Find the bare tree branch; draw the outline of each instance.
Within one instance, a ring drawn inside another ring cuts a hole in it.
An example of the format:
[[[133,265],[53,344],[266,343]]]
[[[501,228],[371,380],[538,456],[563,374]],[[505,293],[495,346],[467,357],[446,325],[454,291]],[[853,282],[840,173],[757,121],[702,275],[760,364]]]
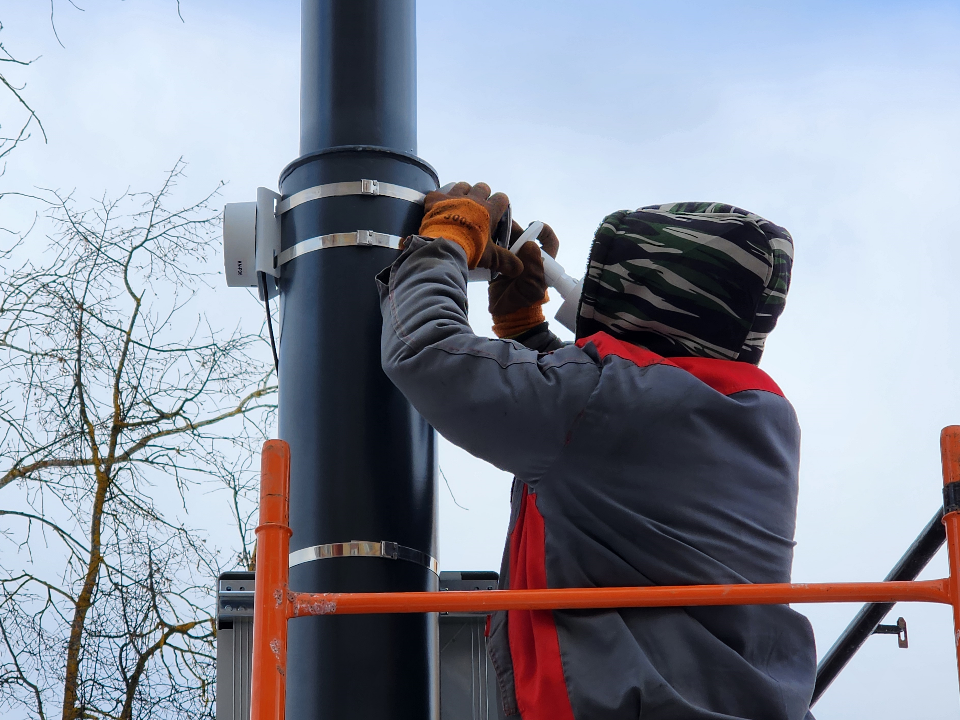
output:
[[[256,483],[254,456],[275,418],[277,384],[266,346],[259,334],[218,328],[199,311],[210,280],[209,262],[217,243],[219,219],[209,196],[185,207],[168,207],[185,167],[179,160],[155,193],[124,193],[80,209],[71,194],[44,190],[53,229],[46,251],[0,276],[0,490],[7,499],[0,516],[9,519],[0,536],[14,551],[0,574],[0,708],[43,719],[55,712],[64,720],[96,718],[212,717],[214,579],[223,568],[251,565]],[[224,517],[235,525],[237,544],[227,555],[209,545],[192,519],[212,498],[222,503]]]

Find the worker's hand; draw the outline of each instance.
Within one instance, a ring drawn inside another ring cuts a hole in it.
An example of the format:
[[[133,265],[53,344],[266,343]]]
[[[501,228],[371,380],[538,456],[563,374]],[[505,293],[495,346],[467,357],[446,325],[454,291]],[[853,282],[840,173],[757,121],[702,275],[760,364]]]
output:
[[[515,337],[537,326],[545,321],[541,306],[548,300],[547,286],[541,252],[536,242],[528,241],[519,249],[517,256],[523,263],[523,272],[517,277],[500,277],[490,282],[488,287],[489,311],[493,317],[495,334],[501,338]],[[550,226],[545,224],[538,238],[545,252],[555,258],[559,248],[559,240]],[[519,237],[524,229],[514,221],[511,230],[511,246]]]
[[[503,192],[491,195],[489,186],[484,183],[473,185],[461,181],[445,192],[434,191],[426,195],[424,206],[425,214],[418,234],[427,237],[448,239],[459,244],[466,252],[468,269],[482,267],[509,277],[517,277],[523,270],[522,261],[507,249],[498,246],[490,240],[501,217],[509,205],[509,198]]]

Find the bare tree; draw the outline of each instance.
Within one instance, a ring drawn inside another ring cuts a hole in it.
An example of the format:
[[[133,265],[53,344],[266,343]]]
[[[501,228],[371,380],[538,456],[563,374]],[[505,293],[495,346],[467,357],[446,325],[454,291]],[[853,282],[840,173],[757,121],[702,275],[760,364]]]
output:
[[[4,133],[2,123],[0,126],[0,149],[0,159],[1,161],[19,145],[30,137],[31,127],[35,125],[41,132],[46,142],[46,134],[40,119],[23,95],[24,86],[15,84],[4,71],[4,67],[15,67],[22,68],[31,65],[36,59],[25,60],[14,56],[0,39],[0,87],[15,100],[15,105],[23,111],[23,117],[18,124],[19,129],[12,134]],[[3,25],[0,21],[0,34],[4,30]]]
[[[11,79],[9,69],[19,70],[30,66],[40,58],[23,59],[21,53],[13,54],[0,37],[0,96],[5,94],[12,99],[14,107],[20,111],[20,117],[15,123],[13,131],[4,131],[4,119],[0,121],[0,160],[2,160],[21,144],[30,138],[32,128],[38,129],[46,143],[47,139],[46,132],[38,115],[28,101],[24,93],[26,84],[17,82]],[[57,6],[55,0],[49,0],[49,21],[52,32],[60,47],[65,47],[57,30],[56,17]],[[179,19],[184,22],[180,0],[176,0],[175,7]],[[72,0],[67,0],[67,4],[75,10],[84,11]],[[3,23],[0,21],[0,36],[4,29]],[[4,170],[0,165],[0,176]]]
[[[223,565],[251,564],[252,462],[275,412],[276,382],[259,334],[220,331],[197,307],[203,301],[219,220],[207,199],[179,210],[167,209],[184,166],[179,161],[156,193],[129,194],[81,211],[70,196],[49,192],[52,241],[42,256],[3,273],[0,291],[0,534],[0,712],[46,720],[58,714],[65,720],[96,718],[204,717],[212,714],[214,579]],[[235,556],[225,559],[200,530],[218,503],[237,528]],[[11,265],[10,251],[0,264]]]

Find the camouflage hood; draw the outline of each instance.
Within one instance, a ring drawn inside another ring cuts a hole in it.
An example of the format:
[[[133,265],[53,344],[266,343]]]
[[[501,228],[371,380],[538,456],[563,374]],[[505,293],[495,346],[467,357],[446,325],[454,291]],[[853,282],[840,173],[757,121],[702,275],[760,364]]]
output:
[[[616,212],[606,217],[595,234],[583,287],[576,332],[578,339],[602,331],[665,356],[697,356],[758,363],[766,340],[783,309],[790,280],[793,252],[792,238],[785,229],[741,208],[715,203],[677,203]]]

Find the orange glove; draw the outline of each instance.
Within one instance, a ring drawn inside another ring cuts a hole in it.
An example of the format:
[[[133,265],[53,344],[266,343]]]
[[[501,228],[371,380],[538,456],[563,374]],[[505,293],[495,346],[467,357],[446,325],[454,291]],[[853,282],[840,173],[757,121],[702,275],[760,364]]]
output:
[[[463,248],[467,256],[468,269],[479,267],[490,269],[494,273],[498,272],[508,277],[517,277],[523,270],[523,263],[518,257],[491,241],[491,236],[499,220],[509,205],[509,199],[501,192],[491,196],[489,186],[482,182],[472,186],[464,182],[455,184],[448,192],[435,191],[427,194],[424,205],[425,213],[418,234],[425,237],[442,238],[455,242]]]
[[[495,334],[501,338],[514,338],[546,321],[541,306],[548,301],[547,286],[540,249],[535,242],[526,242],[516,254],[523,261],[523,272],[517,277],[500,277],[490,282],[488,289],[489,310],[493,318]],[[555,258],[559,248],[559,241],[551,227],[545,224],[538,238],[546,253]],[[518,223],[514,222],[511,231],[511,244],[517,240],[524,230]]]

